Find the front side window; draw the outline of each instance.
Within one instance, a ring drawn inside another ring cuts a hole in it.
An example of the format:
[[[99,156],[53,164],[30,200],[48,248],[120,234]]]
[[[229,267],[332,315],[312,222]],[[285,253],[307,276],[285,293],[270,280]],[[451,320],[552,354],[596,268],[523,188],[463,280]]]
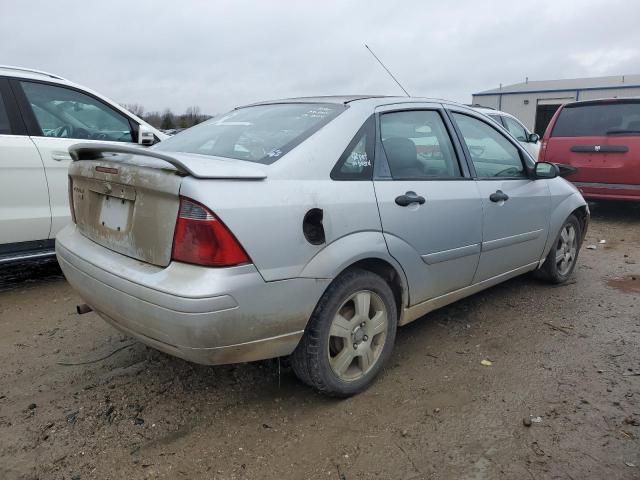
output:
[[[128,118],[95,98],[72,89],[45,84],[22,81],[21,86],[30,105],[43,136],[66,138],[133,142],[133,137],[130,124]]]
[[[453,117],[462,135],[470,154],[477,176],[482,178],[501,177],[527,177],[518,148],[495,128],[482,121],[470,116],[454,112]]]
[[[462,176],[457,158],[452,143],[441,116],[437,111],[422,110],[386,113],[381,116],[380,124],[382,144],[393,178],[400,179],[458,178]]]
[[[525,129],[521,124],[509,117],[504,116],[503,119],[507,129],[518,141],[523,142],[527,142],[527,133]]]
[[[333,119],[347,107],[341,104],[291,103],[258,105],[237,109],[200,124],[162,142],[153,148],[160,150],[192,153],[243,160],[265,164],[273,163]]]

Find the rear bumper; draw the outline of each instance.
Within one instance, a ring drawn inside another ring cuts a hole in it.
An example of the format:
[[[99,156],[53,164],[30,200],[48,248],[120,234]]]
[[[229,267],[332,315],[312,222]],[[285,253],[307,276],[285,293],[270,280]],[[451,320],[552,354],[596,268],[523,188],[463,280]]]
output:
[[[59,263],[69,283],[99,315],[116,328],[150,346],[164,352],[196,363],[209,364],[233,363],[257,360],[290,354],[298,344],[311,313],[327,285],[329,280],[299,279],[265,282],[253,265],[217,269],[194,266],[175,262],[164,268],[149,265],[111,251],[82,236],[72,224],[59,233],[56,240],[56,251]]]
[[[640,201],[640,185],[628,184],[612,184],[602,183],[580,182],[573,182],[582,194],[585,199],[596,200],[600,199],[607,200]]]

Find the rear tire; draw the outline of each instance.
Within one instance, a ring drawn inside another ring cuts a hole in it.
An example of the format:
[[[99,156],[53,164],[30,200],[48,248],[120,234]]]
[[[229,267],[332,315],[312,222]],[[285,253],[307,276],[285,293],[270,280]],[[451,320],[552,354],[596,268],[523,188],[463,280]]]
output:
[[[552,247],[543,264],[536,272],[536,276],[541,279],[550,283],[559,284],[566,282],[570,277],[573,272],[576,265],[581,243],[581,226],[579,221],[576,216],[572,214],[565,221]]]
[[[353,269],[344,273],[333,282],[321,298],[312,315],[301,341],[291,357],[292,368],[299,379],[323,394],[338,397],[347,397],[361,392],[369,387],[391,354],[397,329],[397,308],[392,290],[380,276],[362,269]]]

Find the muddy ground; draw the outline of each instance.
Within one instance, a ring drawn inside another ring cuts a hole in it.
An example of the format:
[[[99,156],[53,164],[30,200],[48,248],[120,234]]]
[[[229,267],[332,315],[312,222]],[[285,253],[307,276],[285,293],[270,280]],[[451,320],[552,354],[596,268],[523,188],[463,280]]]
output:
[[[297,381],[284,365],[274,361],[212,368],[196,365],[161,354],[118,333],[92,313],[78,317],[74,308],[80,301],[53,264],[6,268],[0,284],[0,479],[136,479],[141,478],[290,479],[639,479],[640,471],[640,208],[627,205],[593,205],[593,220],[585,245],[597,245],[595,250],[583,248],[574,281],[562,287],[547,286],[526,275],[440,310],[400,330],[394,356],[376,384],[361,396],[341,401],[320,397]],[[532,416],[541,422],[523,425]]]

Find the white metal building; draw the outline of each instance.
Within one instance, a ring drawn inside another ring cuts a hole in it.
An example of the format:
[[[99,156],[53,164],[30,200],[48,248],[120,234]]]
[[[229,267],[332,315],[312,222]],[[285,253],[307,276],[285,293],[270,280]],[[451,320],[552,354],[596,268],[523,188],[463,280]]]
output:
[[[506,86],[473,94],[471,103],[493,108],[507,112],[517,117],[531,130],[542,136],[550,120],[559,106],[570,101],[609,98],[640,96],[640,75],[621,75],[614,76],[557,80],[530,81]]]

